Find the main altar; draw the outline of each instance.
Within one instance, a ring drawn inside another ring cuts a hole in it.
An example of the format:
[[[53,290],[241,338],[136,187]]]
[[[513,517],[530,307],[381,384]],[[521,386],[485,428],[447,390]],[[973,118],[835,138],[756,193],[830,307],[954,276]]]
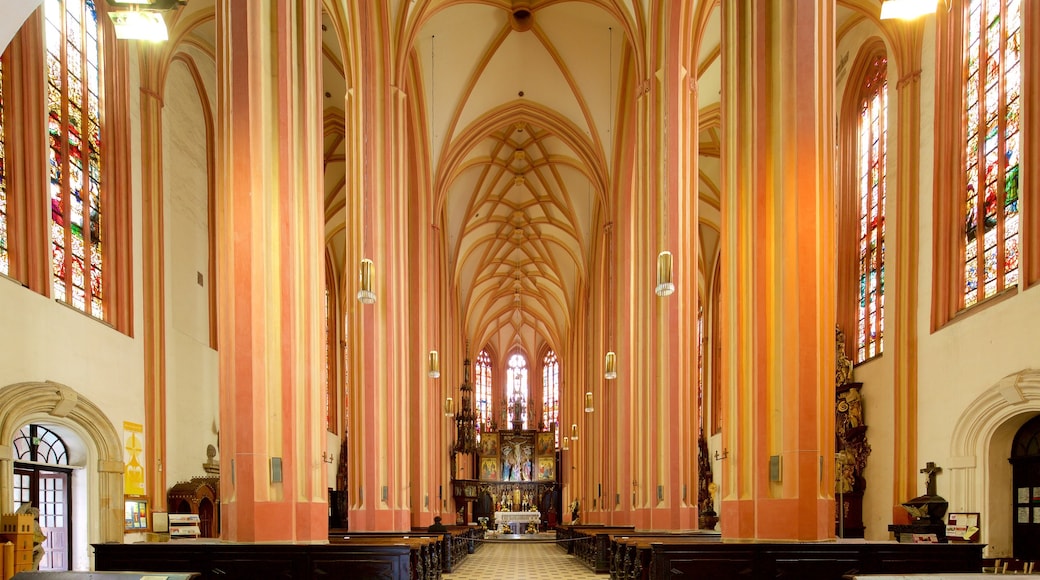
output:
[[[470,362],[467,358],[464,364],[464,380],[460,388],[460,409],[454,416],[456,427],[456,442],[452,449],[452,490],[457,512],[456,523],[462,524],[482,518],[495,525],[499,513],[524,515],[506,516],[509,521],[536,521],[554,524],[559,510],[558,452],[556,448],[556,428],[555,424],[536,429],[523,429],[526,403],[518,397],[511,400],[508,409],[512,429],[498,429],[494,422],[479,424],[471,405]],[[467,480],[458,476],[458,462],[460,458],[465,464],[471,461],[473,477]],[[472,520],[467,517],[467,506],[472,506]]]

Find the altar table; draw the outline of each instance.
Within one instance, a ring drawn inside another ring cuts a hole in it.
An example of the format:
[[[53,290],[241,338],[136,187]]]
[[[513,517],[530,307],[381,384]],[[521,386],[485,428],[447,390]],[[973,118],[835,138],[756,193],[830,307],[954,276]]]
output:
[[[527,511],[513,512],[501,511],[495,513],[495,524],[496,528],[500,528],[504,524],[523,524],[523,528],[530,522],[540,523],[541,519],[540,512],[536,511]]]

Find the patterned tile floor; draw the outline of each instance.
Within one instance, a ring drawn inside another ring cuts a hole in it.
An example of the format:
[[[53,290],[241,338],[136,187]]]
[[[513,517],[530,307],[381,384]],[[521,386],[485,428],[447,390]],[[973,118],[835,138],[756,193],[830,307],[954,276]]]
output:
[[[473,554],[468,556],[452,573],[443,575],[443,580],[486,580],[491,579],[514,580],[582,580],[598,578],[602,580],[606,577],[596,575],[573,556],[567,554],[553,543],[538,543],[527,540],[517,540],[501,543],[486,543]],[[543,539],[553,539],[555,534],[538,534]]]

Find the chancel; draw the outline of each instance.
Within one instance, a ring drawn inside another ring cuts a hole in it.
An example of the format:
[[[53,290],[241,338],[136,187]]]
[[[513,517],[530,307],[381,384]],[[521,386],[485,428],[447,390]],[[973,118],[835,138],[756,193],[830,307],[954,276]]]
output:
[[[973,572],[1040,561],[1040,202],[1040,2],[1029,0],[684,0],[453,0],[449,1],[23,0],[0,3],[0,492],[0,528],[22,507],[39,510],[42,539],[11,538],[44,549],[39,568],[56,571],[225,572],[224,577],[432,577],[466,572],[491,545],[519,546],[529,567],[540,541],[590,571],[633,577],[838,579],[851,572]],[[121,11],[147,13],[168,39],[156,42],[121,38]],[[891,8],[929,5],[909,19],[887,19]]]

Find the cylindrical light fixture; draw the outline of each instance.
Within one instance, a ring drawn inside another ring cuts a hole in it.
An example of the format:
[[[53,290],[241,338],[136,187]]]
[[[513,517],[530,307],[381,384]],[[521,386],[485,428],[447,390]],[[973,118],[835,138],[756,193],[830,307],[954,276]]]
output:
[[[359,289],[357,295],[358,300],[364,304],[372,304],[376,302],[376,295],[373,290],[373,263],[369,258],[361,259],[359,277]]]
[[[428,376],[435,379],[440,377],[440,373],[439,354],[437,350],[430,350],[428,357]]]
[[[663,251],[658,255],[657,264],[657,284],[655,290],[656,295],[662,297],[671,295],[675,290],[675,286],[672,280],[672,254],[668,251]]]
[[[605,366],[604,379],[616,379],[617,375],[616,360],[616,354],[612,351],[607,351],[605,359]]]
[[[444,403],[444,412],[445,416],[450,417],[454,416],[454,403],[452,397],[447,397]]]
[[[565,451],[569,450],[569,438],[565,436],[565,437],[562,438],[562,450]]]
[[[591,391],[590,392],[586,392],[585,397],[585,406],[584,410],[586,413],[590,413],[594,411],[593,400],[593,395]]]
[[[571,431],[571,440],[573,441],[577,441],[579,437],[578,436],[578,428],[577,424],[572,424]]]

